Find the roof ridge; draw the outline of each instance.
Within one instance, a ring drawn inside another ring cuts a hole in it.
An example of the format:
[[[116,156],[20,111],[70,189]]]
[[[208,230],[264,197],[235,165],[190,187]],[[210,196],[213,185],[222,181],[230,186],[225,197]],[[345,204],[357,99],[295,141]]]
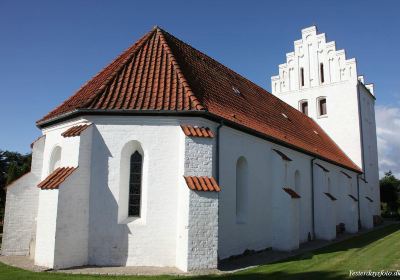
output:
[[[179,79],[184,87],[186,89],[190,99],[195,105],[196,109],[201,110],[205,110],[205,109],[204,105],[200,103],[200,102],[192,90],[179,65],[167,41],[164,36],[164,30],[157,26],[155,29],[157,33],[160,37],[160,40],[166,52],[166,53],[172,62]]]

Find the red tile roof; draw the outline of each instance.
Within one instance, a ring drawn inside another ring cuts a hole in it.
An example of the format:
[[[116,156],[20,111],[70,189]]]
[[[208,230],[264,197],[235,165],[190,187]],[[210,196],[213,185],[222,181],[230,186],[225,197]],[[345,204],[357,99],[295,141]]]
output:
[[[214,178],[212,177],[204,177],[188,176],[184,176],[187,185],[191,190],[204,191],[214,191],[219,192],[220,188],[218,184]]]
[[[206,127],[202,127],[187,125],[181,125],[181,127],[183,131],[186,136],[200,137],[209,138],[213,138],[214,136],[214,134],[210,128]]]
[[[68,129],[61,134],[64,137],[70,137],[79,136],[86,128],[90,126],[90,124],[83,124],[85,125],[80,125],[74,126]]]
[[[292,197],[290,198],[298,199],[296,198],[301,198],[301,196],[294,190],[290,188],[286,187],[282,189]]]
[[[72,174],[77,168],[73,167],[60,167],[55,170],[49,175],[41,182],[38,185],[39,188],[44,189],[58,189],[59,185],[63,182],[64,182],[66,178]]]
[[[356,171],[361,171],[313,120],[250,81],[163,30],[159,28],[155,28],[144,36],[86,84],[75,94],[39,121],[37,125],[42,126],[74,114],[105,113],[149,112],[166,113],[190,113],[223,121],[228,125],[307,153]]]

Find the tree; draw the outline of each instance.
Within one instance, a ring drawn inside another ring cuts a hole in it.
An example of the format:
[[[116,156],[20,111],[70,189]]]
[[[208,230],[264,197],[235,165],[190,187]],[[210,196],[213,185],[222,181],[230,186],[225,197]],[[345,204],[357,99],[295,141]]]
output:
[[[387,203],[388,210],[392,211],[393,212],[397,212],[397,211],[399,207],[399,201],[400,184],[400,180],[395,177],[392,173],[391,171],[387,172],[386,172],[384,177],[380,180],[380,188],[381,202]]]
[[[4,207],[5,203],[5,186],[11,183],[26,173],[30,171],[31,161],[31,154],[26,154],[24,155],[17,152],[3,151],[0,150],[0,207]]]

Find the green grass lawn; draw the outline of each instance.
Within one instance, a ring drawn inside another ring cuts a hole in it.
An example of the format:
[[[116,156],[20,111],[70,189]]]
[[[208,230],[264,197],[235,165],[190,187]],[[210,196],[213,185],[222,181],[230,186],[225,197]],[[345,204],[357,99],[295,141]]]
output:
[[[350,270],[370,270],[375,271],[400,269],[400,224],[394,224],[371,232],[318,250],[300,255],[286,260],[271,264],[261,266],[236,273],[217,276],[176,277],[172,276],[144,277],[134,276],[100,276],[78,275],[55,273],[35,273],[11,267],[0,263],[0,279],[11,279],[15,280],[24,279],[38,279],[59,280],[63,279],[84,280],[97,279],[97,280],[120,279],[182,279],[200,280],[211,279],[231,280],[258,279],[340,279],[348,277]]]

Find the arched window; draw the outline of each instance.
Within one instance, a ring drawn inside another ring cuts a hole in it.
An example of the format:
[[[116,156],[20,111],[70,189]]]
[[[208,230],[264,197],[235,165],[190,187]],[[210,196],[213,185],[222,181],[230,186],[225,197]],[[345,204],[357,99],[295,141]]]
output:
[[[301,187],[300,172],[297,170],[295,173],[295,187],[294,185],[296,193],[300,195],[301,193]]]
[[[59,167],[60,167],[61,161],[61,154],[62,150],[60,146],[55,146],[53,150],[50,157],[49,170],[49,174],[53,172],[53,171]]]
[[[300,69],[300,76],[301,86],[304,87],[304,69],[302,66]]]
[[[247,207],[248,185],[248,165],[246,160],[244,157],[240,157],[237,162],[236,167],[236,219],[239,224],[245,222],[245,219]]]
[[[130,170],[129,191],[128,214],[128,216],[133,217],[139,217],[140,215],[141,194],[142,172],[142,156],[137,150],[130,156]]]
[[[320,79],[321,83],[324,83],[324,67],[323,63],[320,63]]]

